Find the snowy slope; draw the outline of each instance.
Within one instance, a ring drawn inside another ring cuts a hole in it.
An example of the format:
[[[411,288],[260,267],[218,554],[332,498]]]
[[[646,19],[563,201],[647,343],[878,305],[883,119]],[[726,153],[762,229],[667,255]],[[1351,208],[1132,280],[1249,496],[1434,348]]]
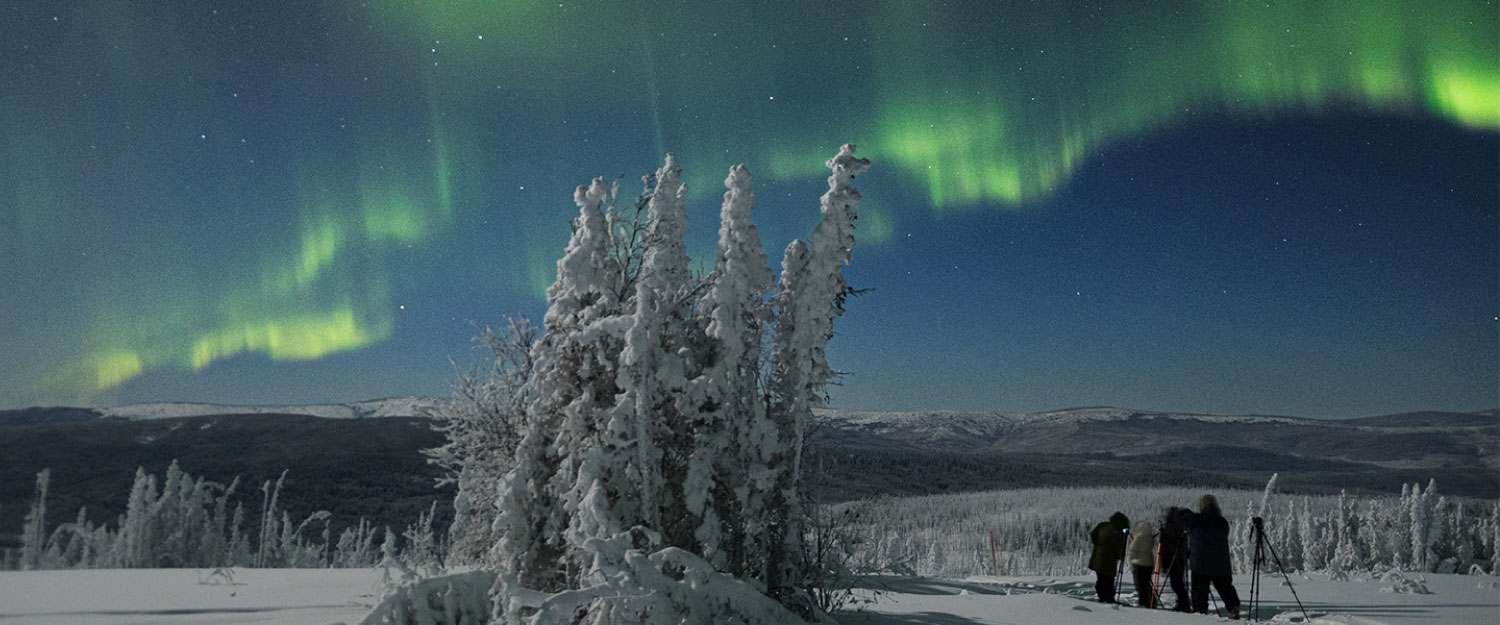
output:
[[[352,403],[300,405],[230,405],[195,403],[159,403],[137,404],[105,409],[101,411],[104,417],[122,418],[133,420],[178,418],[202,416],[264,414],[288,414],[340,419],[354,419],[421,416],[449,400],[419,396],[377,399]]]

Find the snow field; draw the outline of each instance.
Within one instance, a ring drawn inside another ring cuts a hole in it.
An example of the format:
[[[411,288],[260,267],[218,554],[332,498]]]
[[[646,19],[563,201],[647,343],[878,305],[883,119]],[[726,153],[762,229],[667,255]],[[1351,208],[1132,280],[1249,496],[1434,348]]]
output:
[[[214,575],[214,569],[81,569],[42,571],[0,571],[0,621],[8,625],[209,625],[251,623],[270,625],[311,625],[336,622],[357,623],[382,594],[381,569],[231,569],[229,579]]]
[[[381,592],[380,569],[233,569],[231,583],[210,583],[211,569],[0,571],[0,621],[8,625],[318,625],[359,623]],[[1221,618],[1094,603],[1091,576],[1040,577],[975,576],[959,579],[886,576],[867,580],[859,596],[867,602],[835,617],[841,625],[1182,625],[1225,621]],[[1492,625],[1500,620],[1500,580],[1492,576],[1405,575],[1423,582],[1430,595],[1395,592],[1402,584],[1379,576],[1359,575],[1348,578],[1318,574],[1290,576],[1315,625]],[[1264,577],[1262,620],[1277,623],[1304,623],[1291,593],[1279,578]],[[1236,575],[1234,584],[1248,601],[1250,576]],[[1135,595],[1127,582],[1125,600]]]
[[[876,601],[837,617],[841,625],[1119,625],[1168,625],[1228,621],[1220,614],[1199,615],[1095,603],[1092,576],[1046,577],[1010,577],[976,576],[955,580],[927,578],[881,578],[870,581],[863,595]],[[1377,576],[1360,576],[1341,581],[1328,575],[1291,575],[1291,580],[1311,620],[1305,620],[1293,596],[1280,577],[1263,576],[1261,621],[1321,625],[1492,625],[1500,621],[1500,580],[1492,576],[1421,575],[1431,594],[1410,594],[1391,591],[1396,585]],[[1236,574],[1234,581],[1248,612],[1250,576]],[[1135,593],[1127,581],[1122,601],[1134,601]],[[1175,600],[1168,588],[1162,601],[1169,605]]]

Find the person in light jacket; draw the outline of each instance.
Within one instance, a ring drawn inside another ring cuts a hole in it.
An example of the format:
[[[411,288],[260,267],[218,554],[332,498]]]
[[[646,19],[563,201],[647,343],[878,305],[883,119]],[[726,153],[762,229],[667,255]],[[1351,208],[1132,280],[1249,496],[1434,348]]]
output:
[[[1105,522],[1100,523],[1091,531],[1090,535],[1093,546],[1088,567],[1096,573],[1096,591],[1099,601],[1103,603],[1115,603],[1117,569],[1124,555],[1126,538],[1130,523],[1127,516],[1117,511]]]
[[[1127,559],[1131,566],[1134,584],[1138,595],[1137,600],[1138,606],[1153,607],[1154,593],[1152,578],[1156,563],[1156,555],[1157,539],[1154,526],[1150,521],[1140,520],[1132,525],[1126,549]]]

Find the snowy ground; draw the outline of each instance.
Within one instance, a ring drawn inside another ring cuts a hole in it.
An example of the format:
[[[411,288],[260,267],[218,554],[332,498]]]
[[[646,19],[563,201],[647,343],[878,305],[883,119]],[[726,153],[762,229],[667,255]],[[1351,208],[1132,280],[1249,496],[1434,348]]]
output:
[[[164,569],[0,572],[0,625],[220,625],[225,624],[310,625],[359,622],[380,591],[379,570],[234,570],[232,584],[210,578],[210,570]],[[1219,618],[1102,605],[1092,601],[1092,579],[1084,577],[1050,578],[976,577],[963,580],[919,578],[882,578],[866,585],[865,598],[879,592],[876,602],[837,617],[842,625],[1164,625],[1216,622]],[[1332,581],[1325,575],[1293,576],[1292,580],[1315,625],[1493,625],[1500,622],[1500,585],[1494,577],[1423,575],[1429,595],[1391,592],[1399,583],[1357,576],[1349,581]],[[1263,620],[1284,623],[1304,622],[1290,591],[1265,577]],[[1242,597],[1249,594],[1248,579],[1235,580]]]
[[[311,625],[334,622],[357,623],[369,610],[382,590],[380,570],[364,569],[233,569],[232,584],[211,576],[211,570],[175,569],[70,571],[0,572],[0,625],[219,625],[224,624]]]
[[[841,625],[1165,625],[1228,621],[1222,616],[1181,614],[1167,611],[1095,603],[1092,577],[1037,578],[973,577],[959,581],[924,578],[885,578],[866,586],[880,589],[875,603],[839,617]],[[1424,581],[1430,595],[1393,592],[1398,582],[1358,576],[1346,581],[1331,581],[1327,575],[1291,575],[1296,593],[1312,620],[1306,622],[1292,594],[1280,579],[1263,578],[1261,620],[1282,623],[1311,623],[1315,625],[1494,625],[1500,622],[1500,585],[1494,577],[1434,575],[1410,576]],[[1249,577],[1237,575],[1235,584],[1243,602],[1249,602]],[[1133,603],[1135,595],[1127,582],[1125,599]],[[1169,589],[1162,602],[1173,604],[1176,600]]]

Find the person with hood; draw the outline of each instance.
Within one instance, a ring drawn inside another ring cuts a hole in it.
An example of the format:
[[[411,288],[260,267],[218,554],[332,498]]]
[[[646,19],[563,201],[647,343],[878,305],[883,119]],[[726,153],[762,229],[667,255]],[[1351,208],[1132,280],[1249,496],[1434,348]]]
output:
[[[1145,607],[1154,607],[1154,592],[1152,577],[1155,567],[1157,540],[1154,526],[1150,521],[1140,520],[1133,524],[1129,533],[1126,551],[1132,572],[1134,585],[1136,589],[1138,605]]]
[[[1206,614],[1210,585],[1217,591],[1223,602],[1230,619],[1239,619],[1240,600],[1232,583],[1232,569],[1228,539],[1229,527],[1214,496],[1205,494],[1200,500],[1198,514],[1184,509],[1179,514],[1183,527],[1187,530],[1189,547],[1189,564],[1192,575],[1192,607],[1195,612]]]
[[[1174,611],[1191,613],[1190,600],[1185,581],[1185,576],[1189,557],[1186,531],[1179,517],[1182,508],[1174,506],[1168,508],[1164,517],[1160,535],[1159,568],[1166,576],[1177,599]]]
[[[1103,603],[1115,603],[1115,596],[1117,569],[1124,556],[1126,537],[1130,524],[1127,516],[1117,511],[1105,522],[1098,524],[1091,532],[1092,549],[1089,566],[1096,574],[1096,591],[1099,601]]]

